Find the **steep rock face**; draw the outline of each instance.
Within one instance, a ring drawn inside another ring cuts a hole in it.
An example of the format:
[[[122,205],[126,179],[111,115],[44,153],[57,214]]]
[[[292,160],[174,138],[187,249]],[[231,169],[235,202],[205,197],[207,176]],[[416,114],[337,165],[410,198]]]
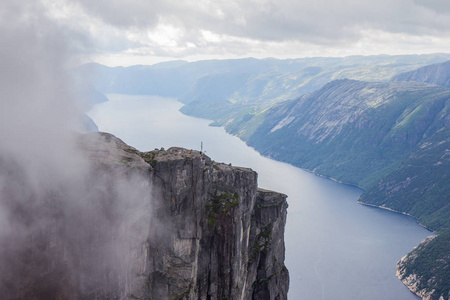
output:
[[[280,197],[280,194],[273,192],[259,189],[257,193],[255,209],[253,214],[250,235],[250,252],[248,268],[249,275],[248,282],[252,284],[246,299],[285,299],[289,284],[289,274],[283,262],[284,258],[284,237],[283,237],[287,206],[284,197]],[[252,290],[252,298],[249,297]]]
[[[284,241],[283,236],[287,205],[285,200],[286,196],[277,193],[257,190],[257,174],[249,169],[233,167],[213,162],[207,157],[197,152],[185,153],[166,151],[153,151],[142,154],[153,164],[154,171],[153,176],[155,205],[149,239],[148,292],[152,299],[286,299],[289,279],[287,270],[284,266]]]
[[[284,265],[284,232],[287,204],[285,195],[257,189],[257,174],[251,170],[216,163],[198,152],[184,152],[156,151],[141,153],[108,133],[89,133],[79,137],[78,144],[84,159],[60,180],[52,180],[49,185],[37,191],[36,186],[27,184],[25,173],[13,163],[0,156],[0,177],[7,183],[0,186],[0,197],[2,229],[0,233],[0,263],[7,272],[0,275],[0,293],[4,299],[225,299],[286,299],[289,281],[288,273]]]

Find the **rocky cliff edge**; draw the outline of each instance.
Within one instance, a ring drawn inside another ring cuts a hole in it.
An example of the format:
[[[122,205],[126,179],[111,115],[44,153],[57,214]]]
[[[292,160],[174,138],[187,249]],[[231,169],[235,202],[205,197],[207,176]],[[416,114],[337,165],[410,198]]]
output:
[[[92,133],[83,137],[83,143],[91,158],[100,168],[113,168],[124,174],[148,172],[148,177],[151,183],[152,202],[148,239],[141,241],[142,247],[134,254],[134,277],[127,280],[126,287],[121,294],[129,299],[286,299],[289,283],[288,271],[285,265],[284,231],[287,213],[286,195],[257,188],[257,173],[249,169],[215,162],[200,152],[176,147],[145,152],[140,152],[111,135],[103,133]],[[95,144],[86,141],[97,140]]]

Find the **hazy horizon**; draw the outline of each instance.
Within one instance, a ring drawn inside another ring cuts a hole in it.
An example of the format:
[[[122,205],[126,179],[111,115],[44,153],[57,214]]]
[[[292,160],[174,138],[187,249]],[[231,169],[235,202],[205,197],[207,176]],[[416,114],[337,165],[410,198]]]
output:
[[[1,4],[0,13],[7,13],[15,18],[7,18],[2,24],[2,28],[14,31],[16,24],[32,22],[39,27],[50,27],[57,31],[62,31],[73,55],[71,59],[72,63],[93,61],[108,65],[122,65],[151,64],[164,61],[179,60],[195,61],[210,59],[227,59],[248,57],[263,58],[342,57],[354,55],[373,55],[386,54],[390,55],[446,53],[450,42],[450,7],[446,1],[438,0],[424,1],[414,0],[380,1],[376,2],[365,0],[320,0],[313,3],[304,0],[290,1],[286,0],[206,1],[187,1],[159,0],[144,2],[139,0],[121,1],[101,0],[93,2],[87,0],[33,1],[23,1],[17,4]]]
[[[128,64],[115,64],[110,62],[100,63],[102,62],[92,61],[80,62],[79,66],[80,65],[87,64],[99,64],[110,67],[118,67],[143,66],[151,66],[168,63],[174,63],[179,62],[192,63],[204,61],[246,60],[246,59],[269,60],[296,60],[320,58],[339,58],[368,57],[384,57],[389,56],[396,57],[411,56],[442,55],[446,55],[450,56],[450,51],[448,52],[435,52],[416,54],[385,54],[385,53],[366,55],[361,55],[357,54],[341,56],[315,56],[293,57],[286,58],[270,57],[266,57],[260,58],[248,56],[249,57],[227,58],[212,58],[196,59],[192,60],[186,59],[172,59],[155,62],[146,63]]]

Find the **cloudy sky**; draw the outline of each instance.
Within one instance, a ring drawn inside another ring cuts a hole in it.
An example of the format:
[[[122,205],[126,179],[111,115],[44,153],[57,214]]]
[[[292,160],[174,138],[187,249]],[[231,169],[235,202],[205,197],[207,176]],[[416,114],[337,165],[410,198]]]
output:
[[[450,40],[450,2],[445,0],[252,0],[58,0],[35,0],[42,2],[45,17],[55,23],[77,41],[78,57],[85,61],[96,61],[110,65],[148,64],[174,59],[193,60],[217,58],[263,57],[291,58],[313,56],[345,56],[349,55],[398,54],[449,52]]]

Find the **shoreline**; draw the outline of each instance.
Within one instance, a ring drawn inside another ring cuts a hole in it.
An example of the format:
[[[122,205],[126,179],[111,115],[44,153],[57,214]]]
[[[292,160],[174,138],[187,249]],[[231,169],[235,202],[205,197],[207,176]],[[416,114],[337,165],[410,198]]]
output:
[[[431,235],[427,237],[416,246],[399,260],[396,265],[396,276],[399,281],[403,283],[406,288],[414,295],[418,297],[419,299],[423,299],[419,291],[415,291],[408,283],[407,279],[402,279],[399,275],[399,264],[402,260],[402,259],[406,258],[409,253],[415,249],[424,241],[430,238],[436,237],[437,233],[423,224],[419,222],[417,218],[408,213],[402,212],[386,207],[367,203],[360,201],[360,196],[356,201],[357,204],[384,210],[403,215],[413,218],[419,226],[429,231]],[[330,180],[337,183],[346,185],[360,189],[363,193],[367,190],[355,184],[352,184],[340,181],[332,177],[320,174],[312,170],[301,167],[285,161],[278,160],[270,156],[266,156],[253,147],[249,146],[246,141],[242,140],[239,136],[234,135],[242,141],[249,147],[253,149],[257,152],[262,156],[273,160],[282,162],[301,169],[309,173],[322,178]],[[224,127],[222,126],[227,134],[231,134],[226,131]]]
[[[376,205],[363,202],[358,199],[357,202],[357,203],[362,205],[376,208],[385,210],[396,213],[404,215],[412,218],[416,220],[417,224],[422,227],[431,232],[433,236],[436,235],[436,232],[419,222],[417,218],[414,216],[404,212],[397,211],[393,209],[386,207]]]
[[[410,292],[414,294],[421,299],[429,299],[427,298],[431,295],[427,295],[427,289],[418,289],[416,285],[417,284],[416,275],[418,274],[412,274],[407,277],[404,277],[404,269],[402,264],[404,264],[408,257],[409,253],[404,256],[397,262],[396,269],[396,276],[410,291]],[[430,241],[437,237],[436,233],[435,235],[428,236],[415,247],[414,247],[412,251],[416,249],[421,245]],[[423,297],[428,297],[426,298]]]
[[[311,170],[291,163],[286,161],[276,159],[276,158],[262,154],[259,150],[249,145],[246,141],[242,139],[237,135],[232,134],[227,131],[223,125],[215,127],[222,127],[227,134],[231,135],[236,137],[245,143],[249,147],[254,150],[262,156],[273,160],[288,164],[292,166],[303,170],[316,176],[333,181],[334,182],[357,188],[364,192],[368,191],[362,187],[355,184],[350,183],[341,181],[334,178],[330,176],[320,174],[315,171],[315,169]],[[435,231],[420,223],[416,217],[407,213],[394,210],[390,208],[362,202],[358,197],[356,203],[363,205],[381,209],[400,214],[408,216],[414,219],[417,223],[420,226],[431,232],[433,235],[437,235]],[[211,127],[211,124],[207,125]],[[183,102],[183,106],[185,105]],[[180,102],[179,100],[176,101]],[[184,114],[187,115],[189,114]]]
[[[353,187],[357,187],[358,189],[359,190],[354,190],[359,194],[365,191],[363,189],[355,185],[345,183],[328,176],[320,175],[322,174],[317,174],[314,170],[310,170],[303,168],[301,168],[293,164],[289,163],[287,163],[288,165],[296,167],[309,173],[316,176],[321,177],[327,180],[323,180],[325,183],[328,179],[329,180],[333,181],[339,184],[342,184],[347,185],[347,189],[353,189]],[[253,147],[248,146],[248,144],[244,141],[238,137],[240,141],[243,141],[246,146],[255,151],[255,154],[260,152]],[[401,257],[403,252],[399,252],[399,253],[393,256],[392,255],[393,259],[392,261],[397,260],[400,255]],[[359,205],[358,200],[358,195],[354,195],[357,196],[350,201],[350,202],[355,203],[356,201]],[[269,156],[261,155],[275,161],[280,161]],[[225,133],[231,136],[237,136],[229,133],[227,132],[223,129]],[[202,118],[195,117],[193,118],[205,120],[206,119]],[[399,279],[393,278],[392,279],[393,281],[397,281]],[[388,270],[389,274],[392,274],[392,270]],[[415,221],[411,224],[414,225]],[[282,162],[285,163],[287,162]],[[330,184],[333,185],[335,184]],[[378,224],[381,225],[383,224]]]
[[[291,164],[292,165],[310,173],[311,173],[319,177],[331,180],[332,181],[337,183],[346,185],[350,186],[355,187],[362,190],[364,192],[366,192],[366,189],[362,188],[364,187],[359,186],[356,184],[349,183],[342,181],[336,179],[330,176],[324,175],[318,173],[313,170],[306,169],[295,165]]]
[[[216,126],[218,127],[222,127],[227,134],[231,135],[236,137],[245,143],[249,147],[254,150],[262,156],[276,161],[288,164],[292,166],[303,170],[316,176],[326,179],[330,180],[337,183],[342,184],[360,189],[363,192],[368,191],[362,187],[355,184],[350,183],[338,180],[330,176],[320,174],[315,171],[315,169],[311,170],[291,163],[286,161],[276,159],[276,158],[262,154],[259,150],[249,145],[246,141],[242,139],[237,135],[230,134],[225,128],[224,126]],[[390,208],[376,205],[363,202],[358,198],[356,202],[357,203],[362,205],[381,209],[400,214],[405,215],[414,219],[417,223],[420,226],[431,232],[433,236],[437,234],[435,231],[420,223],[416,217],[407,213],[394,210]],[[207,125],[210,126],[212,125]]]

